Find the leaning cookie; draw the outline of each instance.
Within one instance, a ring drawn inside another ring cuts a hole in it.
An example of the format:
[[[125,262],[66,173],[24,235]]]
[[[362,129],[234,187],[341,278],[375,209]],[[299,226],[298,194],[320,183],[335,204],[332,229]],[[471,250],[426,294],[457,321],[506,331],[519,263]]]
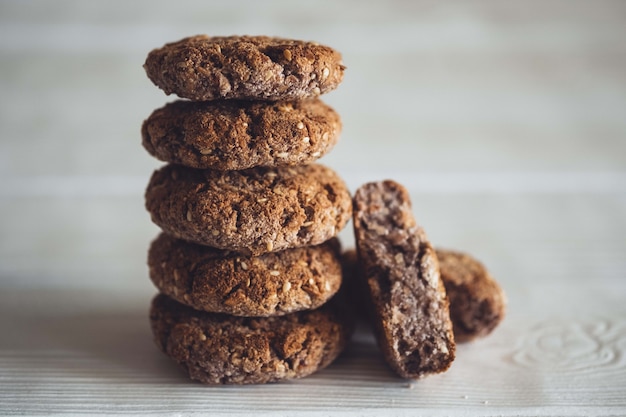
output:
[[[352,332],[350,317],[342,313],[340,306],[333,300],[316,310],[309,310],[278,317],[248,318],[196,311],[160,294],[154,298],[150,313],[151,327],[158,347],[181,366],[192,379],[207,384],[257,384],[304,377],[329,365],[343,350]]]
[[[160,292],[183,304],[198,310],[248,317],[282,315],[301,310],[318,308],[339,290],[342,280],[341,266],[339,256],[339,243],[336,238],[317,246],[290,249],[251,257],[179,240],[162,233],[153,241],[148,254],[148,262],[151,279]]]
[[[391,181],[368,183],[358,189],[354,198],[354,227],[359,261],[371,304],[371,314],[379,345],[389,366],[403,378],[418,378],[447,370],[455,356],[455,345],[449,313],[448,300],[440,277],[436,254],[424,231],[414,220],[408,193],[401,185]]]
[[[320,244],[333,237],[345,226],[351,215],[351,197],[345,184],[335,172],[323,165],[312,164],[303,166],[275,168],[257,168],[241,171],[200,170],[174,165],[167,165],[153,174],[146,191],[146,207],[155,223],[170,235],[200,244],[251,255],[255,255],[297,247]]]
[[[202,102],[176,101],[154,111],[142,126],[143,145],[150,154],[161,160],[196,168],[224,170],[240,170],[258,166],[270,167],[308,164],[325,155],[337,142],[341,128],[340,116],[332,109],[316,98],[299,101],[284,101],[274,103],[235,101]]]
[[[450,314],[454,329],[455,341],[464,342],[488,335],[501,321],[505,316],[506,300],[505,295],[502,289],[481,263],[469,255],[459,252],[441,249],[437,249],[436,253],[440,264],[441,277],[445,286],[450,302]]]
[[[198,35],[167,44],[150,52],[144,65],[148,77],[168,95],[174,93],[180,97],[198,101],[221,99],[273,100],[296,99],[317,96],[336,88],[343,78],[344,69],[341,54],[329,47],[310,42],[262,36],[245,36],[213,37]]]

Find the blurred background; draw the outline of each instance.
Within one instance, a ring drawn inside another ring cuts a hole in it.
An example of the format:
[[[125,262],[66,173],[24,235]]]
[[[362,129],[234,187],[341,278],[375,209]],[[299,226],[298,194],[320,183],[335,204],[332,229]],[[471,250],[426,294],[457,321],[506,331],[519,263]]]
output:
[[[143,207],[143,190],[153,169],[162,164],[148,156],[140,144],[140,124],[154,109],[176,98],[166,96],[146,78],[142,65],[149,50],[191,34],[264,34],[318,41],[342,51],[347,69],[344,84],[323,98],[343,116],[344,129],[340,143],[322,162],[335,168],[353,188],[370,179],[394,178],[410,187],[417,217],[437,244],[476,252],[506,274],[511,266],[501,263],[520,247],[532,251],[540,235],[549,239],[548,248],[570,240],[567,233],[599,233],[625,227],[626,131],[626,4],[620,1],[540,1],[518,2],[480,1],[313,1],[180,1],[164,3],[147,1],[42,1],[0,1],[0,287],[97,287],[105,285],[121,290],[153,291],[146,277],[145,250],[156,231]],[[346,245],[351,246],[351,231],[343,231]]]
[[[519,2],[475,1],[328,1],[306,2],[276,1],[181,1],[162,3],[146,1],[31,1],[0,1],[0,286],[101,285],[103,279],[136,289],[151,289],[145,275],[145,249],[156,231],[143,207],[143,190],[153,169],[160,165],[140,147],[140,124],[154,109],[176,98],[166,96],[146,78],[142,65],[149,50],[191,34],[264,34],[318,41],[342,51],[348,70],[340,88],[322,98],[342,114],[344,129],[340,143],[322,162],[335,168],[353,189],[365,180],[394,178],[408,185],[414,197],[416,214],[436,242],[449,246],[474,247],[488,257],[484,235],[501,219],[505,228],[525,218],[515,197],[525,193],[567,193],[565,200],[550,204],[558,218],[568,215],[567,199],[574,193],[622,191],[616,202],[622,215],[626,162],[626,5],[619,1],[541,1]],[[490,200],[503,193],[510,195],[502,207],[492,207]],[[598,215],[588,208],[588,222]]]
[[[468,251],[485,263],[510,297],[507,319],[492,337],[459,351],[463,359],[447,374],[407,391],[381,364],[371,341],[328,373],[293,386],[285,398],[267,386],[236,397],[237,407],[256,406],[257,398],[270,398],[267,407],[334,406],[336,386],[324,379],[329,375],[355,391],[336,404],[381,406],[380,399],[391,397],[404,407],[453,404],[467,412],[468,397],[484,410],[484,404],[551,406],[581,404],[610,407],[613,415],[624,413],[626,314],[626,109],[626,2],[617,0],[463,1],[307,1],[178,0],[174,2],[136,1],[0,0],[0,376],[0,407],[31,414],[102,407],[110,412],[136,410],[158,402],[153,385],[162,380],[167,393],[179,392],[170,410],[210,404],[230,411],[233,396],[210,396],[189,384],[152,345],[147,322],[148,299],[156,292],[148,278],[145,252],[158,231],[143,206],[143,191],[153,170],[161,165],[141,147],[140,124],[155,109],[172,100],[147,80],[142,65],[149,50],[190,35],[262,34],[318,41],[342,52],[347,69],[342,86],[322,98],[342,115],[344,129],[338,146],[321,161],[335,169],[353,190],[367,180],[395,179],[410,189],[415,214],[436,246]],[[341,234],[345,247],[354,244],[350,225]],[[589,365],[585,375],[564,372]],[[476,372],[485,378],[476,386]]]

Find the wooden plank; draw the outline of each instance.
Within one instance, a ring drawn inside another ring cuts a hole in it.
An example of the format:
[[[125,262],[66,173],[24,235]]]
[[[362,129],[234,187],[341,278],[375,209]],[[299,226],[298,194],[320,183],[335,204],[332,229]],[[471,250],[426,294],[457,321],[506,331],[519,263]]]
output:
[[[329,368],[309,378],[287,383],[245,387],[207,387],[189,382],[152,344],[146,319],[146,297],[125,297],[120,310],[112,311],[92,292],[50,292],[44,294],[27,291],[13,293],[7,309],[6,293],[2,300],[1,326],[4,336],[0,351],[0,369],[4,370],[0,384],[0,401],[4,412],[33,414],[42,413],[172,413],[177,411],[227,413],[254,409],[267,412],[304,411],[348,412],[352,410],[440,410],[486,415],[510,414],[514,408],[517,414],[551,414],[556,410],[569,415],[581,410],[591,414],[626,411],[623,395],[626,340],[626,321],[618,318],[570,317],[545,317],[538,311],[530,319],[519,309],[489,338],[459,347],[457,360],[448,373],[418,381],[405,381],[394,376],[382,361],[369,331],[361,326],[349,350]],[[15,310],[17,297],[20,307],[37,299],[36,308],[29,310]]]

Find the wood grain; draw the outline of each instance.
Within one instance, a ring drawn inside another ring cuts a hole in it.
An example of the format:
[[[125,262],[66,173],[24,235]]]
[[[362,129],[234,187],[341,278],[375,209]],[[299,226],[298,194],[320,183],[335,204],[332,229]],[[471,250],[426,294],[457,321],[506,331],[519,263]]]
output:
[[[356,410],[426,410],[434,412],[444,404],[447,413],[472,409],[480,415],[508,415],[514,406],[518,415],[544,413],[550,408],[571,413],[573,407],[581,407],[591,414],[600,414],[624,407],[623,388],[626,379],[624,354],[626,321],[622,319],[529,320],[515,313],[492,337],[459,347],[457,360],[448,373],[418,381],[408,381],[397,378],[385,365],[368,328],[362,324],[345,354],[327,369],[305,379],[286,383],[243,387],[207,387],[191,382],[152,344],[144,309],[139,307],[148,297],[127,297],[114,303],[125,307],[115,311],[91,292],[50,292],[37,294],[32,291],[14,292],[10,301],[3,295],[1,324],[4,336],[0,351],[0,368],[3,372],[0,382],[0,403],[4,414],[76,413],[154,414],[184,412],[236,413],[254,409],[263,412],[302,412],[309,411],[346,413]],[[15,311],[16,304],[37,306],[29,310]],[[584,396],[590,386],[596,387],[595,397]],[[108,300],[114,292],[104,294]]]

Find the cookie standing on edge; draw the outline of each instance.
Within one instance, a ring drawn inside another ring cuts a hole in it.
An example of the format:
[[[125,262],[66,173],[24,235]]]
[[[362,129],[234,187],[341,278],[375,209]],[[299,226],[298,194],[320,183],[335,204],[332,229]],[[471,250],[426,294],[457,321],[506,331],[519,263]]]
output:
[[[464,342],[488,335],[501,321],[505,316],[506,300],[505,295],[502,289],[481,263],[469,255],[460,252],[441,249],[437,249],[436,253],[439,260],[441,275],[450,303],[450,314],[454,329],[455,341]]]
[[[339,53],[331,48],[317,43],[263,36],[243,36],[213,37],[198,35],[167,44],[150,52],[144,65],[148,78],[168,95],[174,93],[180,97],[198,101],[221,99],[253,99],[272,100],[299,99],[317,96],[336,88],[343,78],[344,67]]]
[[[412,214],[409,194],[401,185],[391,181],[367,183],[357,190],[354,199],[354,226],[358,255],[371,303],[372,314],[378,342],[388,365],[401,376],[407,378],[417,378],[447,370],[455,356],[455,346],[446,293],[440,277],[436,255],[422,228],[417,225]]]
[[[334,299],[315,310],[309,310],[276,317],[248,318],[196,311],[162,295],[158,295],[153,299],[150,315],[151,325],[156,344],[167,355],[177,362],[188,374],[190,378],[206,384],[245,384],[264,383],[303,377],[326,367],[339,355],[346,345],[353,328],[350,317],[340,311],[340,303]]]
[[[333,109],[316,98],[298,101],[284,101],[275,103],[232,101],[202,102],[176,101],[154,111],[142,125],[142,144],[149,153],[160,160],[195,168],[225,170],[240,170],[258,166],[277,166],[300,165],[310,163],[325,155],[337,142],[341,129],[340,117]]]
[[[208,246],[254,255],[297,247],[320,244],[333,237],[345,226],[351,215],[351,197],[345,184],[335,172],[323,165],[313,164],[304,166],[276,168],[255,168],[243,171],[228,171],[200,170],[169,164],[153,173],[146,191],[146,208],[151,213],[152,219],[161,229],[172,236]]]
[[[307,309],[317,308],[333,296],[341,287],[342,275],[339,255],[340,245],[336,238],[316,246],[297,248],[251,257],[179,240],[162,233],[153,241],[149,251],[148,262],[151,279],[160,292],[186,305],[198,310],[242,316],[268,316],[281,315]]]

